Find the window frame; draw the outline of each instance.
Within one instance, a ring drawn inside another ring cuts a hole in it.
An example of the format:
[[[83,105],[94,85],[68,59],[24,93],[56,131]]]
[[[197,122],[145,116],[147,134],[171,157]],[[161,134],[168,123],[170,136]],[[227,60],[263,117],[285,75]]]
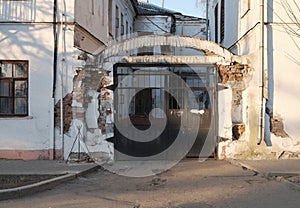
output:
[[[121,32],[120,32],[122,37],[123,35],[124,37],[125,32],[124,23],[124,16],[122,12],[121,14]]]
[[[115,10],[115,38],[118,38],[119,36],[120,21],[120,16],[119,18],[120,12],[119,14],[119,9],[118,5],[116,5]]]
[[[225,34],[225,0],[221,0],[220,16],[220,44],[223,40],[224,42]]]
[[[108,30],[109,36],[113,37],[113,17],[114,19],[113,14],[113,1],[111,0],[109,0],[108,5]]]
[[[218,31],[219,33],[219,3],[217,3],[214,9],[214,17],[215,23],[214,21],[215,25],[215,29],[214,27],[215,31],[215,42],[218,43],[219,36]]]
[[[9,88],[9,95],[7,96],[0,95],[0,98],[3,98],[10,99],[11,105],[11,109],[12,113],[0,113],[0,118],[3,117],[27,117],[29,114],[29,61],[25,60],[0,60],[0,64],[12,64],[12,76],[10,77],[2,77],[0,74],[0,82],[6,82],[11,83],[11,91]],[[22,114],[18,113],[16,113],[15,99],[18,99],[16,98],[21,98],[26,99],[26,113]],[[25,96],[17,96],[16,94],[15,83],[18,81],[25,81],[27,87]],[[25,77],[19,77],[15,76],[15,72],[14,67],[15,64],[25,64],[26,66],[26,72]]]

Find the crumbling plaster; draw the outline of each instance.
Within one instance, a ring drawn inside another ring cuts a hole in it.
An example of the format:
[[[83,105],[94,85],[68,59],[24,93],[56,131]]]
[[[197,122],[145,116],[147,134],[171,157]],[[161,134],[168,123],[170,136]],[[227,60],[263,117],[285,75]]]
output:
[[[225,102],[227,106],[223,109],[224,113],[231,116],[227,117],[223,117],[224,121],[223,129],[219,130],[220,136],[225,138],[225,142],[219,144],[219,149],[223,148],[225,144],[230,148],[230,143],[234,140],[242,141],[246,137],[247,125],[244,116],[243,94],[249,83],[252,77],[252,69],[249,64],[249,60],[245,57],[236,56],[214,43],[198,38],[193,38],[182,36],[173,36],[159,35],[157,36],[146,36],[133,38],[111,46],[106,49],[95,58],[94,67],[87,66],[79,70],[77,75],[73,78],[74,84],[72,106],[73,120],[70,126],[70,130],[67,135],[74,138],[78,132],[78,126],[82,127],[83,140],[86,146],[86,150],[102,160],[113,159],[113,144],[106,141],[107,138],[113,137],[113,108],[112,91],[108,90],[106,87],[112,84],[112,67],[114,63],[122,62],[129,63],[160,63],[177,64],[186,61],[190,63],[211,64],[218,64],[222,84],[227,90],[220,92],[225,98]],[[169,44],[179,47],[194,48],[205,52],[206,56],[192,57],[162,56],[118,56],[124,51],[136,50],[138,47],[162,45],[166,45]],[[231,101],[225,96],[230,93]],[[232,111],[228,114],[228,108]],[[234,146],[234,152],[238,147]],[[220,159],[224,156],[219,155]],[[235,134],[235,139],[232,138]]]

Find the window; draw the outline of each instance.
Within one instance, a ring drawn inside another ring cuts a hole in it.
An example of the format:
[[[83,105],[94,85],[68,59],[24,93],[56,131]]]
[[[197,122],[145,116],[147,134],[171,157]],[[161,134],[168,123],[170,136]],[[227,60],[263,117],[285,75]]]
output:
[[[124,25],[124,16],[121,12],[121,36],[123,36],[125,32]]]
[[[28,61],[0,61],[0,116],[27,116],[28,114]]]
[[[112,0],[109,0],[108,11],[108,19],[109,35],[112,36],[113,36],[113,28],[112,23],[113,17],[112,13],[113,15],[112,9],[113,11]]]
[[[94,0],[91,0],[91,12],[93,16],[95,12],[95,4]]]
[[[104,17],[105,11],[105,0],[102,0],[102,13],[98,12],[101,13],[99,15],[102,19],[102,26],[106,25],[105,24],[105,15]]]
[[[218,4],[217,4],[214,11],[215,26],[215,42],[218,43],[218,25],[219,27],[218,22],[218,16],[219,18],[218,13]]]
[[[221,8],[220,23],[220,41],[221,43],[224,39],[225,31],[225,0],[221,0]]]
[[[118,38],[119,34],[119,10],[118,6],[116,6],[115,15],[115,19],[116,17],[115,22],[115,37]]]

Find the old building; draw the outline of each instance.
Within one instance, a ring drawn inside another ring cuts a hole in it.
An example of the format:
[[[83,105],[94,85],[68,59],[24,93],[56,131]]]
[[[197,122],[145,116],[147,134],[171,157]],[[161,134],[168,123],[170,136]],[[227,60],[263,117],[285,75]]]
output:
[[[138,132],[137,128],[148,128],[150,124],[148,114],[157,120],[157,124],[162,122],[163,115],[158,110],[151,114],[151,109],[158,108],[168,111],[173,115],[182,113],[179,108],[171,104],[169,98],[162,92],[167,89],[167,82],[146,81],[147,78],[154,80],[170,79],[170,77],[158,74],[157,70],[165,70],[169,71],[177,65],[182,65],[174,69],[179,73],[189,73],[189,67],[185,64],[212,64],[208,61],[203,63],[200,56],[205,56],[201,46],[205,49],[205,40],[197,37],[204,38],[206,21],[201,18],[186,16],[176,12],[147,3],[132,1],[137,13],[134,23],[133,34],[128,38],[120,38],[118,42],[114,41],[105,48],[99,48],[99,52],[92,63],[81,71],[82,75],[92,74],[91,78],[98,76],[94,81],[90,78],[79,78],[78,86],[73,93],[74,99],[79,95],[88,94],[88,98],[76,100],[78,109],[73,108],[73,111],[84,112],[84,116],[74,117],[69,132],[69,137],[74,138],[78,132],[75,126],[80,125],[85,136],[86,149],[93,158],[101,161],[108,159],[134,159],[144,158],[144,154],[150,149],[159,153],[160,149],[164,149],[175,137],[167,132],[178,128],[178,124],[168,125],[164,133],[158,139],[155,145],[145,144],[141,147],[136,143],[128,141],[127,138],[133,138],[134,132]],[[145,74],[139,76],[143,84],[136,86],[131,78],[124,78],[138,71]],[[206,68],[198,67],[208,76],[216,75]],[[139,138],[146,139],[147,134],[155,134],[155,130],[144,132]],[[117,91],[112,92],[120,83],[134,89],[130,92],[128,88],[118,87]],[[131,129],[130,122],[136,126],[130,132],[131,136],[125,134]],[[198,155],[203,144],[199,140],[200,149],[196,147]],[[175,98],[181,97],[185,91],[182,90]],[[135,90],[140,92],[132,99]],[[196,46],[198,42],[203,42],[203,45]],[[194,78],[186,78],[192,83]],[[210,108],[216,110],[211,103]],[[187,146],[194,142],[186,142]],[[88,92],[84,86],[89,86]],[[124,133],[119,129],[125,129]],[[213,96],[212,90],[209,95]],[[194,88],[201,88],[199,85]],[[127,119],[130,114],[130,121]],[[97,83],[98,78],[101,82]],[[121,82],[125,79],[126,83]]]
[[[253,69],[252,79],[247,81],[245,86],[234,86],[224,78],[223,81],[229,88],[222,91],[219,97],[224,106],[219,106],[219,115],[224,124],[220,129],[219,158],[253,158],[257,159],[268,158],[276,159],[281,158],[298,158],[300,151],[300,132],[297,123],[299,123],[299,88],[297,82],[300,67],[296,57],[300,56],[299,45],[299,9],[299,1],[246,0],[219,0],[210,2],[209,7],[211,39],[236,54],[247,57]]]
[[[199,37],[205,37],[205,20],[198,18],[181,15],[180,13],[160,8],[156,6],[139,2],[135,0],[97,0],[81,1],[77,0],[67,1],[56,0],[42,1],[33,1],[0,1],[1,33],[0,54],[1,68],[0,87],[0,117],[1,145],[0,154],[3,159],[50,159],[67,158],[72,151],[79,151],[73,145],[79,140],[80,151],[87,152],[108,153],[112,152],[111,145],[105,140],[113,136],[113,124],[112,93],[106,87],[112,83],[112,74],[107,70],[101,70],[98,58],[103,50],[127,39],[136,37],[141,34],[170,34],[193,35]],[[179,48],[170,48],[167,44],[165,47],[153,46],[150,53],[182,53]],[[140,47],[129,52],[123,51],[122,55],[144,54],[145,47]],[[148,30],[144,28],[143,24],[148,26]],[[113,66],[110,62],[106,66]]]
[[[0,1],[1,28],[0,57],[1,64],[0,91],[0,157],[7,159],[69,159],[70,153],[83,152],[100,161],[115,159],[180,159],[185,156],[196,157],[207,157],[213,154],[219,158],[274,158],[299,157],[299,131],[296,124],[299,118],[296,79],[299,72],[299,64],[296,59],[299,55],[297,32],[299,28],[285,0],[282,4],[276,4],[271,1],[247,1],[231,0],[209,1],[210,29],[206,28],[206,19],[189,16],[151,4],[134,0],[106,0],[72,1],[51,0],[46,1]],[[136,138],[144,141],[127,140],[128,138]],[[211,41],[205,40],[208,35]]]
[[[68,129],[72,116],[72,112],[69,107],[72,101],[73,78],[77,73],[77,68],[83,66],[86,60],[100,48],[121,35],[129,34],[133,27],[134,9],[130,1],[94,0],[84,1],[76,0],[64,1],[60,0],[34,1],[12,1],[0,0],[0,9],[1,28],[0,35],[0,68],[1,72],[0,81],[0,129],[1,133],[0,140],[0,157],[7,159],[46,159],[61,158],[62,154],[67,154],[74,139],[69,141],[63,137],[63,127]],[[67,104],[63,109],[59,107],[63,102]]]

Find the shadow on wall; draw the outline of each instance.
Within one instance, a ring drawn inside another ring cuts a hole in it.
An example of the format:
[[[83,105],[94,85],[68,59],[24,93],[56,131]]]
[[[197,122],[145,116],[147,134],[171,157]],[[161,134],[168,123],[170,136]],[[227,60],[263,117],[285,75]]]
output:
[[[32,0],[28,1],[1,1],[0,4],[0,20],[21,21],[29,21],[27,22],[35,21],[36,17],[36,0]],[[45,14],[50,10],[45,8],[45,10],[41,11]]]
[[[52,20],[53,14],[53,10],[52,5],[46,5],[40,4],[37,9],[37,6],[36,0],[32,0],[28,1],[0,1],[0,21],[7,22],[13,22],[16,24],[5,25],[1,27],[0,36],[0,43],[2,47],[7,47],[11,48],[9,56],[9,59],[20,59],[20,53],[29,56],[33,59],[39,59],[52,56],[52,46],[49,42],[49,39],[44,38],[44,46],[43,43],[42,30],[47,29],[51,23],[51,29],[52,31],[52,22],[47,25],[42,25],[38,26],[30,24],[26,25],[22,25],[22,23],[29,23],[37,21],[36,16],[37,10],[44,16],[42,17],[47,17]],[[0,55],[2,58],[8,57],[7,50],[0,50]],[[18,47],[19,51],[14,50]],[[48,30],[46,32],[48,36],[49,36]],[[49,47],[45,46],[49,45]]]

